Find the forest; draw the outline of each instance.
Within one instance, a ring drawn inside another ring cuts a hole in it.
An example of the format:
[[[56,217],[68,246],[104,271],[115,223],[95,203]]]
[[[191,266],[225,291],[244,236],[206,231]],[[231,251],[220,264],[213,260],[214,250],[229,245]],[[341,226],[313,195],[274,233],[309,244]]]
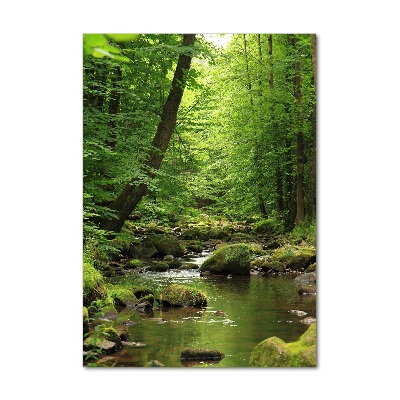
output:
[[[316,34],[84,34],[83,39],[83,254],[84,366],[244,367],[300,367],[316,365],[316,193],[317,181]],[[272,356],[271,340],[284,347],[286,358]],[[224,341],[224,335],[237,338]]]

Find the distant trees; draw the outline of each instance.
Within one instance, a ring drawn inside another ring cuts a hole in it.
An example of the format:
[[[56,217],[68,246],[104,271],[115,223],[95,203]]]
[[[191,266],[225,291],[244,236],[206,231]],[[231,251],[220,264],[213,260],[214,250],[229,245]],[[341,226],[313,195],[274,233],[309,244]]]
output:
[[[315,218],[315,89],[311,39],[310,35],[280,35],[244,34],[234,36],[227,50],[224,62],[214,67],[214,84],[218,87],[219,101],[216,106],[222,110],[218,115],[221,127],[219,134],[224,143],[235,142],[234,147],[228,145],[224,155],[228,161],[226,165],[233,187],[223,201],[232,204],[231,212],[241,210],[245,214],[258,213],[263,217],[272,214],[284,219],[287,229],[306,220]]]

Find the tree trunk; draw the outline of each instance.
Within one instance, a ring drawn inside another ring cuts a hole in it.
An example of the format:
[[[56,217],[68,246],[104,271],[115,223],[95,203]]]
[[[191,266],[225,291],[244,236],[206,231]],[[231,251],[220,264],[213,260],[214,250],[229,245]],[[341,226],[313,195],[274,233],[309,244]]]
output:
[[[118,114],[120,102],[121,93],[121,89],[120,85],[122,78],[121,66],[117,66],[114,71],[114,74],[112,78],[112,86],[108,108],[108,113],[113,116],[109,124],[110,130],[110,137],[106,143],[112,148],[114,148],[116,143],[117,137],[115,130],[116,128],[115,116]]]
[[[297,128],[296,137],[296,183],[297,187],[296,191],[297,195],[296,204],[297,202],[296,217],[296,225],[301,224],[304,220],[304,149],[303,126],[302,99],[302,83],[301,74],[302,70],[301,59],[301,52],[295,35],[291,35],[294,53],[296,55],[295,68],[295,75],[293,80],[294,86],[294,94],[296,101],[296,124]]]
[[[185,78],[185,72],[190,69],[192,55],[181,54],[179,57],[170,91],[162,112],[161,120],[159,124],[155,135],[152,141],[152,149],[145,164],[145,168],[148,176],[151,180],[160,166],[176,125],[177,115],[180,103],[183,95]],[[122,192],[109,208],[115,211],[117,217],[111,220],[104,219],[98,220],[100,228],[110,231],[119,232],[126,220],[146,193],[148,184],[133,179],[123,190]],[[195,41],[195,34],[183,34],[183,46],[192,46]]]
[[[316,37],[315,33],[310,35],[311,43],[312,56],[313,74],[313,81],[315,93],[315,100],[312,111],[311,116],[311,123],[312,127],[311,134],[311,146],[309,159],[308,164],[308,178],[306,198],[307,198],[306,207],[306,215],[308,219],[313,219],[316,214],[316,155],[317,148],[316,145],[316,80],[317,82],[316,73]]]

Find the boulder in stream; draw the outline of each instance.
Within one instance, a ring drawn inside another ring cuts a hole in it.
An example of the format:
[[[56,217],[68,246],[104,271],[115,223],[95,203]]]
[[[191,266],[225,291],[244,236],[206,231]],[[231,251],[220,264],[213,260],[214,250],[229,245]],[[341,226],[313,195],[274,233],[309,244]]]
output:
[[[206,297],[203,293],[198,290],[188,286],[177,284],[171,284],[164,289],[160,294],[160,299],[157,299],[161,305],[166,305],[188,307],[204,307],[207,305],[207,301]]]
[[[183,256],[187,251],[183,244],[176,237],[172,235],[155,234],[150,236],[149,235],[149,239],[157,250],[159,257],[164,257],[168,255],[171,255],[175,257]]]
[[[218,350],[213,350],[202,348],[187,348],[181,351],[181,360],[221,360],[225,355],[221,352]]]
[[[300,337],[298,341],[290,343],[285,342],[279,338],[274,336],[264,340],[255,347],[250,356],[250,367],[316,367],[316,324],[312,323],[304,334]]]
[[[274,250],[273,250],[269,258],[268,257],[267,267],[274,269],[274,266],[278,265],[282,265],[286,268],[293,270],[304,270],[311,264],[315,263],[316,259],[316,252],[315,248],[302,246],[296,246],[286,245]]]
[[[309,272],[311,273],[305,273],[298,276],[294,279],[294,282],[301,285],[314,284],[316,283],[316,274],[313,272]]]
[[[212,273],[227,275],[231,274],[234,275],[250,275],[250,251],[248,245],[241,243],[242,244],[237,244],[225,246],[217,250],[207,259],[203,263],[200,268],[201,272],[208,271]]]

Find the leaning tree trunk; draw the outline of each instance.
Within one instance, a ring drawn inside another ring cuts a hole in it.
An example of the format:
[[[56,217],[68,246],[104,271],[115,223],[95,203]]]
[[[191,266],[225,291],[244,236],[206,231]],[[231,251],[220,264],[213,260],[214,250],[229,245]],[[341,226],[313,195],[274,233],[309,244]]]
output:
[[[162,116],[155,135],[152,141],[152,149],[145,164],[145,169],[150,180],[155,177],[155,172],[159,169],[165,153],[176,125],[177,115],[183,94],[185,78],[185,74],[190,68],[192,56],[185,54],[180,54],[178,60],[170,92],[163,108]],[[123,190],[122,192],[109,208],[115,211],[116,218],[110,220],[101,218],[98,222],[101,229],[115,232],[119,232],[126,220],[147,192],[148,184],[133,179]],[[195,34],[183,34],[183,46],[192,46],[195,41]]]

